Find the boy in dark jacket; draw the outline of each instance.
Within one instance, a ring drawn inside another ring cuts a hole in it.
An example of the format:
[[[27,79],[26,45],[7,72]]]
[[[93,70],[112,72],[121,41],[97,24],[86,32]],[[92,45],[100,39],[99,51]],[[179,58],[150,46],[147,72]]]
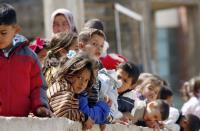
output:
[[[46,84],[42,75],[40,64],[37,57],[35,53],[34,53],[27,47],[28,43],[24,37],[17,34],[20,30],[20,28],[17,24],[16,19],[16,14],[15,10],[11,5],[7,4],[0,4],[0,115],[3,116],[20,116],[18,117],[27,116],[32,111],[36,116],[40,116],[44,117],[47,116],[51,116],[51,112],[48,108],[48,104],[46,94]]]

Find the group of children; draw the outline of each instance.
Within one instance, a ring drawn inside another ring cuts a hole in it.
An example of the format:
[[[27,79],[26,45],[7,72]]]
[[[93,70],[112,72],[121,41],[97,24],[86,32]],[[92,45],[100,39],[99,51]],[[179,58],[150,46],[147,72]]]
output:
[[[165,81],[158,76],[148,73],[141,73],[139,69],[136,65],[120,55],[116,55],[112,58],[113,55],[102,56],[102,52],[105,51],[106,36],[105,36],[102,22],[97,19],[89,20],[79,34],[75,26],[72,13],[65,9],[59,9],[54,12],[51,17],[52,25],[52,38],[49,40],[44,40],[37,38],[35,42],[31,44],[22,36],[18,35],[20,28],[17,24],[15,8],[8,4],[1,4],[0,7],[0,95],[0,116],[27,116],[31,113],[36,116],[41,117],[63,117],[83,123],[83,130],[90,129],[95,124],[99,124],[102,131],[106,129],[106,124],[112,123],[133,124],[150,127],[158,130],[162,128],[167,128],[175,131],[181,128],[185,131],[197,131],[200,127],[192,122],[194,119],[198,124],[199,118],[190,114],[182,116],[172,105],[172,92]],[[106,60],[113,61],[113,66],[106,67]],[[197,84],[195,91],[199,91],[200,85]],[[195,95],[199,100],[199,92]],[[189,130],[192,125],[193,130]]]

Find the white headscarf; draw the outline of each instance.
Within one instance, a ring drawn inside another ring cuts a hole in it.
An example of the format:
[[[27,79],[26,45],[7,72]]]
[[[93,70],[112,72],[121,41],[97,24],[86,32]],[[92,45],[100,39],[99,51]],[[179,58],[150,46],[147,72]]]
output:
[[[53,29],[53,23],[56,15],[59,14],[63,14],[65,17],[69,25],[69,28],[70,32],[77,32],[77,31],[74,20],[72,12],[66,9],[62,8],[56,10],[52,13],[51,18],[51,26],[52,28],[50,29]]]

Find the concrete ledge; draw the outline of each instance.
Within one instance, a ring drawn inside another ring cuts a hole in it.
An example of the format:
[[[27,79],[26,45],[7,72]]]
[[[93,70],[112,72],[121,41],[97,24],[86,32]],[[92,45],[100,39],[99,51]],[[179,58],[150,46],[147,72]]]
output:
[[[65,118],[33,118],[19,117],[21,118],[13,117],[0,117],[0,131],[81,131],[82,129],[81,124],[78,122],[74,122]],[[129,126],[118,124],[110,124],[106,126],[106,131],[153,131],[152,129],[148,128],[140,127],[133,125]],[[100,126],[96,125],[89,131],[99,131],[99,127]]]

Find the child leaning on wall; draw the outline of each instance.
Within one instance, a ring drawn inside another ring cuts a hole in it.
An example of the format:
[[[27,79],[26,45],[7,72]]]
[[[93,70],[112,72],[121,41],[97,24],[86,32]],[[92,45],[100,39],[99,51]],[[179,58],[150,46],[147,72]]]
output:
[[[101,101],[100,101],[96,104],[95,108],[90,108],[88,105],[87,94],[91,87],[95,82],[95,61],[88,56],[88,55],[84,53],[80,53],[70,59],[63,65],[58,69],[58,72],[56,76],[56,82],[48,89],[47,94],[49,99],[49,103],[52,109],[54,114],[59,117],[65,117],[72,120],[77,121],[83,122],[88,128],[87,124],[90,123],[91,126],[95,121],[97,121],[100,119],[105,119],[109,111],[109,107],[105,102]]]
[[[42,73],[40,63],[35,53],[28,48],[28,42],[26,38],[22,36],[17,34],[20,30],[18,23],[17,25],[16,14],[15,9],[11,5],[7,4],[0,4],[0,68],[0,101],[1,105],[0,116],[27,116],[31,111],[34,115],[39,116],[52,116],[51,112],[49,109],[46,93],[47,86],[44,78]]]

